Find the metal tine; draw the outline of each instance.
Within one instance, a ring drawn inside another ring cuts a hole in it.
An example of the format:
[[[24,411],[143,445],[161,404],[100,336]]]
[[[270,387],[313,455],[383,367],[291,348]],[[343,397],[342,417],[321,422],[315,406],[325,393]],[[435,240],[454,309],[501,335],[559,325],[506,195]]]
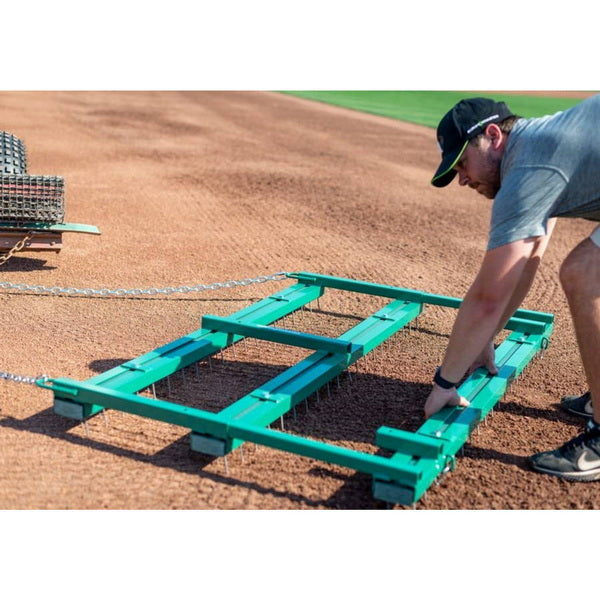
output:
[[[83,419],[82,422],[84,426],[85,435],[89,438],[89,428],[88,424],[87,419]]]
[[[152,384],[152,390],[154,399],[157,399],[155,384],[153,382]]]
[[[242,445],[239,447],[241,459],[241,463],[244,464],[245,462],[244,458],[243,445]]]
[[[105,407],[102,410],[102,414],[105,427],[106,426],[108,426],[108,418]]]
[[[228,477],[229,473],[228,458],[226,454],[223,457],[224,461],[225,469],[226,476],[227,475]]]
[[[199,378],[200,374],[199,371],[198,362],[196,362],[194,363],[195,371],[196,378]]]
[[[187,381],[185,373],[185,368],[184,366],[181,370],[182,379],[184,383],[187,383]]]

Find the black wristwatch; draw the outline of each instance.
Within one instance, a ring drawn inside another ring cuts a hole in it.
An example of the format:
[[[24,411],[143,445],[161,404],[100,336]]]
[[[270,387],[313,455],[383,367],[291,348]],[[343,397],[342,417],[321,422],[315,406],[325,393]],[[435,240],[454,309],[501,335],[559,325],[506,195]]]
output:
[[[439,386],[444,389],[450,389],[456,387],[456,383],[448,381],[442,377],[440,373],[441,369],[441,366],[436,369],[433,381]]]

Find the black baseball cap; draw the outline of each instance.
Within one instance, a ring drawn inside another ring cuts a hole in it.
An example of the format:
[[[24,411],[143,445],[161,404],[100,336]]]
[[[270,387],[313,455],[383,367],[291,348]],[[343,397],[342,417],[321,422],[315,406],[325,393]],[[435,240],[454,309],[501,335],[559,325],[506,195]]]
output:
[[[453,169],[463,153],[469,141],[484,131],[486,126],[491,123],[498,123],[511,116],[515,116],[504,102],[499,102],[486,98],[479,97],[460,100],[441,120],[437,129],[437,139],[442,155],[442,160],[431,182],[435,187],[443,187],[449,184],[454,178],[457,173]]]

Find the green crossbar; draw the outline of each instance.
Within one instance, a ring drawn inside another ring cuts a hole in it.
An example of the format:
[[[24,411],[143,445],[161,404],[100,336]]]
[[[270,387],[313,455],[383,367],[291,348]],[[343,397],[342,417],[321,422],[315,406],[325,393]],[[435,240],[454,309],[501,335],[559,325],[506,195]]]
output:
[[[243,336],[310,349],[321,350],[331,353],[352,353],[352,344],[347,342],[310,334],[259,325],[247,324],[231,319],[223,318],[210,315],[202,317],[202,327],[213,332],[217,331],[237,334]]]
[[[201,329],[83,382],[62,378],[37,383],[53,391],[55,413],[84,421],[106,407],[182,426],[191,430],[191,449],[208,455],[223,456],[248,441],[358,470],[373,475],[373,497],[393,503],[414,504],[439,476],[454,466],[456,455],[470,435],[533,357],[547,346],[553,325],[553,314],[518,310],[506,327],[513,332],[495,351],[499,372],[494,376],[480,368],[466,379],[458,391],[470,401],[469,407],[446,407],[431,417],[414,433],[383,426],[376,431],[375,442],[379,448],[392,453],[390,457],[362,452],[268,428],[273,423],[419,316],[427,304],[458,308],[463,300],[408,289],[310,273],[288,273],[297,283],[226,318],[209,315],[202,317]],[[213,355],[247,337],[306,348],[316,351],[216,414],[154,398],[143,397],[136,393],[188,366]],[[274,322],[319,298],[327,288],[388,298],[390,302],[336,339],[272,326]]]
[[[58,223],[52,224],[41,222],[32,222],[18,223],[7,221],[9,222],[0,222],[0,230],[21,230],[58,233],[72,232],[77,233],[83,233],[96,235],[100,235],[99,229],[93,225],[74,223]]]

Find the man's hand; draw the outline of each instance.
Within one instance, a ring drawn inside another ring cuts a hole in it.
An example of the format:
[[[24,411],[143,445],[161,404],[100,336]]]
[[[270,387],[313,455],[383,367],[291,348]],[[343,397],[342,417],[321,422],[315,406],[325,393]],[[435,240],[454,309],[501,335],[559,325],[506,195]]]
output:
[[[463,397],[458,395],[456,388],[444,389],[439,386],[434,384],[425,404],[424,410],[426,419],[440,410],[445,406],[468,406],[469,402]]]
[[[498,371],[495,362],[495,350],[493,340],[490,343],[486,345],[478,357],[473,362],[467,371],[467,375],[472,374],[478,367],[485,367],[491,375],[497,375]]]

